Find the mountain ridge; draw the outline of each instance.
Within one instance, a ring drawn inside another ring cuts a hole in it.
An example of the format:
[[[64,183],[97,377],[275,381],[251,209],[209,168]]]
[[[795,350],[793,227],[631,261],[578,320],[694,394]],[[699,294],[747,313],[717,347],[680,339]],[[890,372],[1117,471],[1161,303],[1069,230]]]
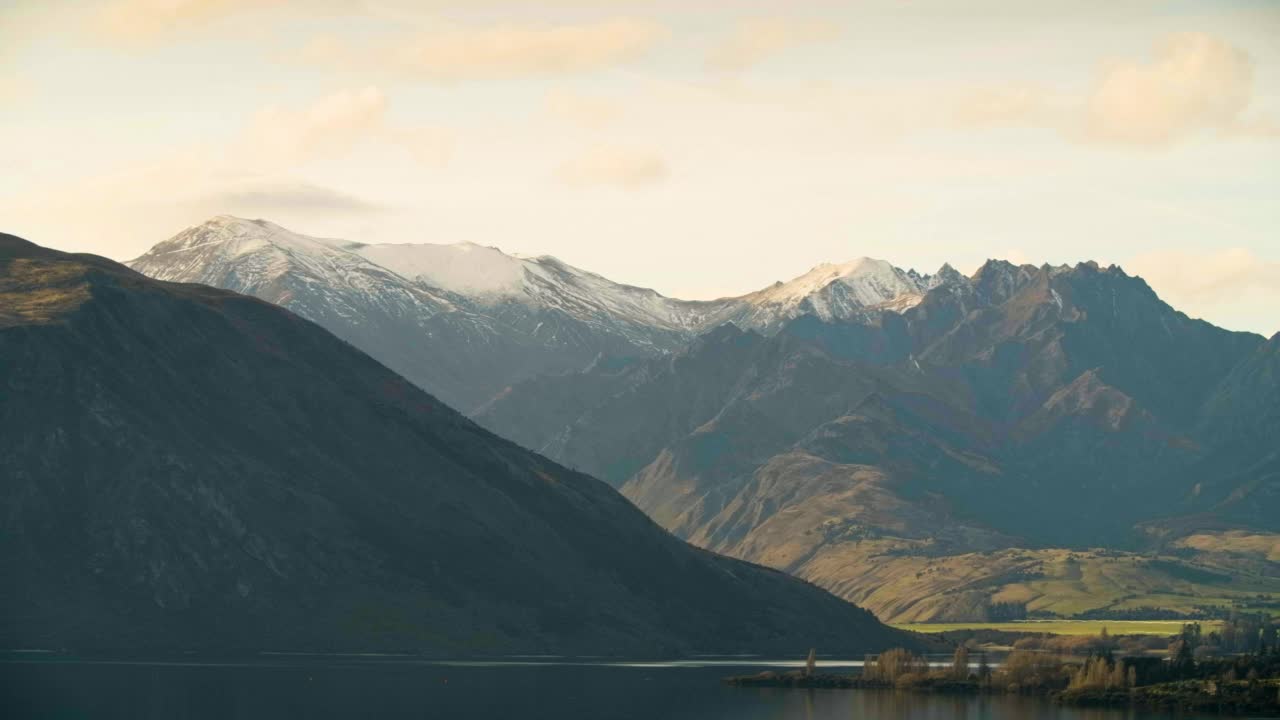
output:
[[[60,253],[0,234],[0,366],[5,367],[6,398],[0,409],[0,560],[10,580],[0,592],[0,645],[81,650],[392,651],[445,655],[522,652],[672,654],[706,651],[778,651],[817,644],[857,651],[922,642],[878,624],[868,613],[780,573],[692,548],[668,535],[606,485],[498,438],[313,323],[265,301],[205,286],[157,281],[103,258]]]
[[[792,319],[811,313],[823,319],[845,319],[912,307],[927,289],[964,278],[946,265],[933,277],[896,268],[884,261],[865,258],[837,265],[821,264],[799,277],[742,296],[696,301],[669,298],[651,289],[618,283],[550,256],[522,257],[472,243],[442,244],[419,243],[373,244],[301,235],[264,220],[220,216],[188,229],[125,264],[150,276],[171,281],[198,282],[253,295],[294,310],[361,347],[402,374],[467,412],[475,411],[507,387],[533,375],[577,371],[601,354],[642,357],[677,351],[697,335],[727,322],[772,335]],[[453,343],[456,352],[440,352],[440,343]]]
[[[611,373],[589,371],[522,382],[476,416],[502,434],[545,450],[614,483],[664,526],[700,545],[795,572],[895,620],[984,619],[994,606],[1027,597],[1032,612],[1058,612],[1053,590],[998,579],[1039,563],[1017,559],[1022,548],[1069,576],[1061,558],[1102,545],[1111,551],[1176,547],[1189,532],[1274,532],[1280,481],[1274,467],[1280,424],[1273,420],[1275,342],[1195,321],[1162,302],[1141,279],[1093,263],[1036,267],[989,260],[970,281],[937,285],[903,313],[886,310],[846,322],[803,316],[737,350],[718,342],[696,342],[672,360],[645,360]],[[1203,557],[1258,592],[1275,588],[1229,553]],[[1135,570],[1117,583],[1138,599],[1168,580]],[[561,405],[542,427],[525,424],[521,410],[546,404],[551,391]],[[988,591],[973,590],[975,553],[989,560]],[[598,466],[592,460],[623,450],[652,458]],[[650,430],[657,401],[661,419],[688,418],[680,429]],[[912,593],[962,593],[963,601],[949,606]],[[1226,602],[1212,587],[1184,590],[1210,604]],[[1092,608],[1078,597],[1073,606],[1099,610],[1115,599],[1102,594]],[[900,572],[919,579],[916,585],[893,579]],[[681,390],[690,386],[715,395],[711,399]],[[1201,561],[1175,555],[1174,564]],[[841,498],[860,496],[862,508]]]

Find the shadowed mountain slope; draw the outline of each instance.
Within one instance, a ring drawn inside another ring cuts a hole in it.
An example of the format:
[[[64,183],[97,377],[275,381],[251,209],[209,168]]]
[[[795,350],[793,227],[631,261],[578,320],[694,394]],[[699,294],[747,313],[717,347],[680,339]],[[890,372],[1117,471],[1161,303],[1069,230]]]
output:
[[[0,591],[0,646],[86,649],[387,650],[475,654],[517,652],[641,654],[705,651],[793,652],[812,645],[854,653],[916,642],[880,624],[869,614],[797,579],[688,546],[662,530],[608,486],[498,438],[309,321],[259,300],[203,286],[158,282],[105,259],[52,251],[0,234],[0,563],[6,581]]]

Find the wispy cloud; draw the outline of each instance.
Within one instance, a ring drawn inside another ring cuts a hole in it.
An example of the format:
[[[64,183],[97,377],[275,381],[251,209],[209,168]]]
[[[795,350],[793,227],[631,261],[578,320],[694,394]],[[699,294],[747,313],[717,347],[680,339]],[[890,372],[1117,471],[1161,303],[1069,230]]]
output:
[[[344,90],[322,97],[306,107],[294,108],[275,105],[259,111],[246,129],[235,151],[243,166],[271,170],[296,166],[320,156],[340,154],[382,127],[388,103],[386,95],[377,87],[371,86],[356,90]]]
[[[1069,141],[1118,147],[1165,148],[1209,132],[1224,137],[1280,137],[1280,123],[1268,118],[1249,116],[1254,97],[1254,65],[1249,53],[1207,33],[1186,32],[1169,35],[1158,41],[1150,60],[1126,58],[1105,61],[1088,92],[1074,96],[1031,83],[976,88],[957,94],[949,114],[955,127],[963,129],[985,129],[1007,127],[1040,127],[1052,129]]]
[[[1253,96],[1254,69],[1252,59],[1244,51],[1206,33],[1187,32],[1168,36],[1157,44],[1150,61],[1119,60],[1109,63],[1099,78],[1087,102],[1084,132],[1088,139],[1100,142],[1146,145],[1168,145],[1201,130],[1226,131],[1236,127]]]
[[[670,171],[664,158],[656,152],[634,148],[614,146],[597,146],[589,149],[560,167],[557,174],[563,181],[573,186],[610,186],[628,189],[637,189],[659,184],[667,179]]]
[[[184,30],[190,30],[238,12],[285,5],[285,0],[109,0],[90,15],[92,29],[112,40],[127,42],[151,42]]]
[[[555,117],[571,124],[588,129],[599,129],[610,125],[620,117],[621,111],[617,102],[601,97],[587,96],[563,90],[553,90],[547,94],[545,101],[547,111]]]
[[[398,76],[440,82],[507,79],[533,76],[592,71],[621,64],[641,57],[669,34],[665,27],[653,21],[625,18],[618,18],[589,23],[473,26],[456,26],[431,30],[382,40],[375,46],[356,48],[329,36],[315,37],[292,55],[295,60],[332,67],[393,73]]]
[[[305,182],[278,181],[241,184],[219,189],[193,201],[194,206],[210,213],[264,214],[269,216],[281,212],[303,212],[323,214],[364,214],[382,212],[386,207],[337,190]]]
[[[837,38],[838,29],[835,25],[823,22],[795,20],[783,18],[758,18],[740,22],[722,43],[713,49],[708,57],[708,65],[718,70],[737,71],[744,70],[793,47],[805,44],[827,42]]]

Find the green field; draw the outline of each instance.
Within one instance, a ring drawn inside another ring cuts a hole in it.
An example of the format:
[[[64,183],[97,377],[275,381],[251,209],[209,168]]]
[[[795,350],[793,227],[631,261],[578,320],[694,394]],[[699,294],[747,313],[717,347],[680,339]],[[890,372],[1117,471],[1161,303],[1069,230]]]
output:
[[[1098,635],[1105,626],[1109,634],[1116,635],[1139,634],[1168,636],[1178,633],[1183,625],[1181,621],[1077,620],[1047,620],[1041,621],[950,623],[920,623],[892,624],[897,628],[914,632],[933,633],[971,629],[986,629],[1015,632],[1040,633],[1050,633],[1062,635]],[[1199,621],[1205,632],[1216,630],[1221,625],[1220,621]]]

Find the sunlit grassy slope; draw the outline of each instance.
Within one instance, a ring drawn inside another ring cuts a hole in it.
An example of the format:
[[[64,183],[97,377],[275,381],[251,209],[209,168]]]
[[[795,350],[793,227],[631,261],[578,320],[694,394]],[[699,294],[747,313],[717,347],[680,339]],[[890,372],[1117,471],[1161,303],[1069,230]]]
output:
[[[1015,632],[1048,633],[1063,635],[1098,635],[1104,627],[1111,635],[1174,635],[1182,628],[1182,621],[1095,621],[1047,620],[995,623],[910,623],[893,625],[897,628],[912,631],[934,633],[958,630],[985,629]],[[1216,630],[1221,625],[1221,621],[1199,621],[1206,632]]]
[[[1235,607],[1275,612],[1280,596],[1280,572],[1264,556],[1182,549],[1176,554],[1149,555],[1098,550],[1034,549],[1007,549],[990,552],[930,556],[926,548],[880,540],[833,545],[794,570],[797,574],[863,606],[890,623],[945,623],[990,620],[983,609],[993,603],[1021,605],[1033,616],[1071,619],[1087,613],[1105,613],[1125,619],[1141,617],[1150,608],[1190,616],[1205,608],[1225,610]]]

